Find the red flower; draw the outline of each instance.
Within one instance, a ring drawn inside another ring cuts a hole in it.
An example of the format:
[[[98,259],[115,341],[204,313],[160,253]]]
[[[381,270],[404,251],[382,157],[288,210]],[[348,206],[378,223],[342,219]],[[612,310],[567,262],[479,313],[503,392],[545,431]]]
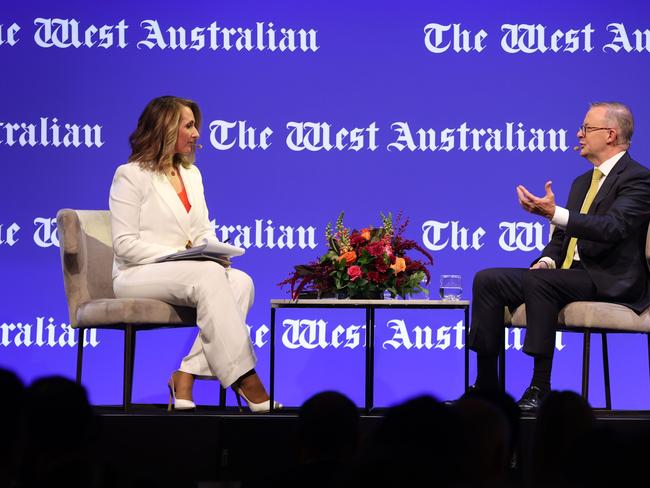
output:
[[[352,233],[350,240],[351,245],[354,246],[358,246],[366,242],[366,240],[364,236],[356,231]]]
[[[356,265],[352,266],[351,266],[347,269],[347,273],[350,278],[351,281],[354,281],[360,277],[362,273],[360,266]]]
[[[383,256],[381,256],[375,259],[375,267],[379,273],[384,273],[388,270],[389,266],[385,263]]]
[[[374,271],[369,271],[368,274],[368,280],[375,283],[382,283],[385,281],[385,277],[382,273]]]
[[[365,247],[369,254],[375,257],[383,256],[385,245],[382,241],[376,241],[378,242],[373,242],[369,244]]]

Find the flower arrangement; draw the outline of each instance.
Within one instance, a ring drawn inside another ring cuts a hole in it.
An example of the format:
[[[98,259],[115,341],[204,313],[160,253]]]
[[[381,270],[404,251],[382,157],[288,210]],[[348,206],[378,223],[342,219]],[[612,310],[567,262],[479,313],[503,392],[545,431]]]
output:
[[[335,230],[329,222],[325,232],[328,244],[328,251],[318,260],[305,265],[295,266],[295,270],[280,286],[290,285],[292,298],[307,297],[320,297],[380,298],[386,290],[394,297],[399,296],[404,298],[417,293],[424,293],[428,295],[428,290],[421,285],[425,281],[427,286],[431,278],[427,267],[433,264],[432,256],[414,241],[403,237],[409,219],[402,220],[401,211],[397,218],[394,226],[391,212],[386,216],[381,214],[382,226],[377,228],[370,227],[360,230],[351,230],[343,225],[343,211],[336,221]],[[411,250],[416,250],[427,259],[423,261],[411,258],[406,253]]]

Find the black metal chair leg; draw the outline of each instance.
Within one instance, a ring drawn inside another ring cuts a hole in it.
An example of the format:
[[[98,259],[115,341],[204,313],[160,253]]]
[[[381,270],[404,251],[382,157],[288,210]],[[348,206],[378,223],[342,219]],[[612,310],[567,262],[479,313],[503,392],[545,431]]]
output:
[[[468,333],[468,328],[469,326],[466,319],[464,331],[464,388],[463,392],[467,392],[469,388],[469,370],[470,364],[469,351],[469,347],[467,343]]]
[[[649,375],[650,373],[650,334],[647,334],[648,352],[648,359]]]
[[[135,367],[136,343],[137,333],[137,327],[132,327],[131,349],[130,360],[130,374],[128,403],[128,407],[131,408],[132,404],[132,395],[133,383]]]
[[[601,332],[602,342],[603,364],[604,377],[605,393],[605,405],[607,410],[611,410],[611,402],[610,379],[609,371],[608,354],[607,338],[605,332]]]
[[[128,411],[131,405],[132,395],[133,367],[134,363],[135,343],[135,332],[132,325],[125,326],[124,345],[124,370],[123,393],[123,407],[125,412]]]
[[[269,391],[270,411],[274,411],[275,399],[274,401],[275,393],[275,330],[276,308],[272,307],[271,310],[270,331],[269,347],[270,345],[269,372]],[[224,391],[223,405],[225,408],[225,393]]]
[[[83,337],[84,339],[84,333],[85,329],[81,328],[78,331],[78,344],[77,353],[76,376],[76,383],[81,386],[82,373],[83,351],[84,342]]]
[[[582,380],[582,395],[585,400],[588,401],[589,377],[589,370],[590,348],[590,331],[585,329],[583,339],[583,357]]]
[[[222,385],[220,385],[219,400],[219,407],[221,408],[225,408],[226,406],[226,389],[224,389]]]
[[[502,391],[506,391],[506,347],[505,345],[506,335],[508,331],[508,328],[504,327],[503,332],[501,339],[501,351],[499,357],[499,376],[500,384]]]

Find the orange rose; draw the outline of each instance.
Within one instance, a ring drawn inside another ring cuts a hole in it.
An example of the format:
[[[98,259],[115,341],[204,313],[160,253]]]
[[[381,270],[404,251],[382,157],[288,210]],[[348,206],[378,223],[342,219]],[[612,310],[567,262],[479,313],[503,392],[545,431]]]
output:
[[[339,262],[344,260],[346,261],[346,265],[348,266],[354,262],[356,261],[357,257],[356,253],[353,251],[348,251],[344,253],[338,258]]]
[[[369,240],[370,240],[371,235],[370,230],[371,229],[365,228],[361,230],[361,235],[364,239]]]
[[[396,257],[395,263],[390,266],[390,268],[394,270],[395,274],[398,274],[406,269],[405,259],[401,257]]]

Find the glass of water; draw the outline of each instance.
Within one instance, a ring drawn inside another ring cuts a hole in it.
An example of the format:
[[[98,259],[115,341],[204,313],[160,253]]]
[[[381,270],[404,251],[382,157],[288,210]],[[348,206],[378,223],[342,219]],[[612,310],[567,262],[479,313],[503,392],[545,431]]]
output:
[[[461,275],[440,275],[440,286],[439,290],[441,299],[446,300],[455,301],[460,300],[462,295]]]

